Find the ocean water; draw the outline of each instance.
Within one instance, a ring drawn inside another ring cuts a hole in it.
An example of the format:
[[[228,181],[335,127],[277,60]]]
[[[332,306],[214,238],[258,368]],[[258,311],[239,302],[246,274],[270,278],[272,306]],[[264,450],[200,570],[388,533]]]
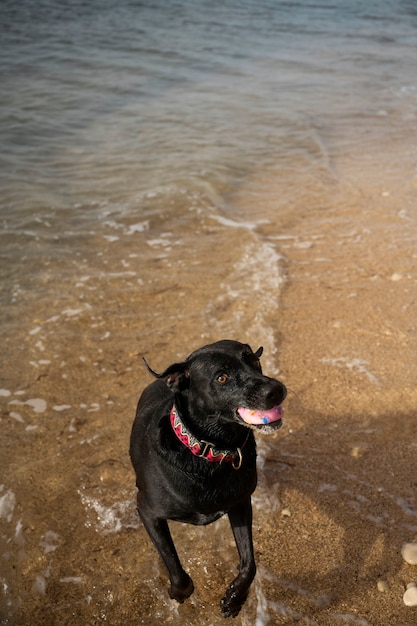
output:
[[[139,2],[23,0],[18,3],[5,0],[0,7],[0,38],[1,104],[0,109],[1,177],[0,217],[2,298],[3,312],[20,298],[18,315],[14,306],[6,317],[11,329],[34,299],[54,297],[63,282],[73,286],[112,272],[139,283],[158,282],[154,269],[155,258],[169,258],[170,267],[192,263],[197,284],[204,284],[204,291],[192,299],[217,298],[229,291],[246,303],[254,284],[268,280],[273,290],[281,279],[276,272],[280,248],[264,235],[276,237],[291,214],[317,204],[344,183],[349,164],[361,170],[363,154],[378,155],[380,172],[387,176],[400,157],[409,168],[415,159],[414,138],[417,98],[415,45],[417,12],[412,0],[362,1],[322,0],[212,3],[203,1]],[[249,272],[250,291],[238,282],[236,271],[254,251],[260,257]],[[231,269],[231,278],[218,284],[225,262]],[[264,273],[265,261],[271,253],[272,267]]]
[[[174,2],[46,1],[23,0],[18,3],[5,0],[0,6],[2,94],[0,114],[2,251],[9,251],[9,239],[23,246],[37,237],[47,249],[55,236],[62,237],[64,251],[78,247],[73,238],[103,226],[104,219],[121,217],[139,221],[166,211],[176,224],[198,205],[204,212],[242,219],[241,210],[229,197],[252,176],[267,170],[281,179],[282,193],[288,193],[289,171],[296,170],[300,177],[321,173],[348,153],[353,158],[365,150],[378,149],[389,141],[403,141],[415,119],[417,96],[415,52],[417,13],[413,0],[363,1],[353,0],[232,2],[178,1]]]
[[[417,172],[417,4],[412,0],[232,0],[225,2],[202,0],[88,0],[3,0],[0,4],[0,321],[3,335],[0,398],[2,405],[0,456],[0,580],[3,596],[2,623],[16,623],[21,609],[28,624],[33,610],[39,622],[73,624],[72,609],[80,623],[100,623],[115,607],[109,566],[90,570],[88,553],[101,554],[103,537],[114,536],[114,550],[118,550],[117,534],[138,526],[134,506],[134,487],[128,460],[121,461],[139,387],[149,382],[137,356],[145,355],[156,371],[207,342],[228,336],[265,347],[264,370],[274,376],[279,370],[279,295],[285,280],[286,226],[309,212],[317,214],[316,233],[328,232],[339,211],[368,189],[415,187]],[[262,589],[272,580],[264,570],[249,608],[261,624],[268,624],[269,614],[285,615],[285,607],[268,605]],[[160,623],[172,623],[178,609],[157,597]],[[158,574],[145,551],[139,559],[150,588]],[[81,594],[61,591],[84,582],[90,586]],[[260,485],[259,503],[275,497]],[[121,609],[113,619],[113,624],[130,622]],[[125,572],[137,571],[126,555]],[[200,531],[194,531],[197,545],[205,545]],[[416,205],[406,204],[415,222]],[[189,560],[198,560],[190,546]]]

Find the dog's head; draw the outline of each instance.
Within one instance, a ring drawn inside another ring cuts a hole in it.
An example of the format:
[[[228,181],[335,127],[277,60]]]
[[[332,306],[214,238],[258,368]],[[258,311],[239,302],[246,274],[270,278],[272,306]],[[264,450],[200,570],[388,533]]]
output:
[[[147,366],[149,371],[156,377],[164,379],[167,385],[176,395],[180,395],[187,399],[188,405],[200,414],[216,417],[229,422],[234,421],[251,428],[272,431],[280,427],[282,423],[282,412],[281,405],[287,394],[284,384],[277,380],[263,375],[260,360],[263,350],[261,346],[255,353],[249,345],[230,340],[223,340],[205,346],[191,353],[185,361],[171,365],[161,374],[157,374]]]

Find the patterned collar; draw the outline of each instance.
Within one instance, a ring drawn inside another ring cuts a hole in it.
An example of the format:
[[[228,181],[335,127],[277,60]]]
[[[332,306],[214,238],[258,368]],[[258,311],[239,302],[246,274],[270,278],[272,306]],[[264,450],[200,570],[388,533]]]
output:
[[[241,447],[234,450],[222,450],[217,448],[212,444],[204,440],[198,440],[187,428],[181,419],[174,404],[170,413],[170,419],[173,430],[177,437],[194,455],[212,462],[232,462],[232,467],[236,470],[240,469],[243,460]],[[244,447],[248,439],[250,430],[242,446]]]

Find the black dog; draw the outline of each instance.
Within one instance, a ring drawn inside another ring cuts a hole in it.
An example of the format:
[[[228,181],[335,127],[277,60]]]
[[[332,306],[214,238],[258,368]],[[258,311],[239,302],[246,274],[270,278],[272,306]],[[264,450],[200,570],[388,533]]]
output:
[[[201,525],[209,524],[227,512],[240,556],[239,572],[228,588],[221,602],[222,612],[228,617],[237,615],[246,599],[256,571],[253,548],[251,495],[256,486],[256,448],[253,430],[273,431],[281,426],[281,403],[286,395],[286,388],[281,382],[263,375],[259,361],[263,349],[259,348],[255,354],[249,346],[232,340],[223,340],[196,350],[183,362],[174,364],[158,375],[147,366],[150,372],[158,379],[145,389],[139,401],[131,435],[130,456],[136,473],[138,492],[138,511],[144,525],[167,568],[171,584],[169,592],[170,597],[182,602],[192,594],[194,588],[192,580],[182,567],[172,540],[167,519]]]

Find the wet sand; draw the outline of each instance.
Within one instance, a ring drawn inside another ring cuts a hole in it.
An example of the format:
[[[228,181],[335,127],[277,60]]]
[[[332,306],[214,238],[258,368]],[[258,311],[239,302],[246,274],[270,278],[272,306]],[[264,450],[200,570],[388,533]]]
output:
[[[403,562],[400,552],[403,541],[417,539],[416,477],[417,431],[416,351],[417,347],[417,292],[413,205],[414,191],[410,181],[409,195],[382,181],[352,203],[337,207],[337,214],[318,232],[319,214],[311,212],[285,231],[289,238],[283,249],[287,259],[288,284],[281,298],[282,313],[278,322],[282,339],[280,359],[284,379],[296,393],[287,404],[289,433],[284,442],[277,442],[279,459],[289,464],[280,473],[273,462],[265,464],[268,481],[279,480],[281,505],[292,514],[276,527],[281,538],[279,551],[269,555],[268,562],[282,578],[309,592],[295,594],[291,586],[277,596],[294,610],[292,618],[274,617],[270,623],[297,623],[296,614],[306,616],[321,626],[345,622],[379,626],[417,623],[417,608],[406,608],[401,601],[407,583],[417,580],[417,568]],[[273,550],[270,536],[265,551]],[[383,593],[377,589],[378,581],[382,581]],[[270,586],[265,595],[277,593]],[[304,618],[300,623],[313,623]]]
[[[215,283],[222,283],[229,256],[218,243],[215,222],[205,226],[196,251],[188,245],[181,272],[160,260],[135,258],[136,242],[124,243],[123,254],[131,265],[100,274],[101,248],[94,279],[83,279],[76,289],[53,291],[56,276],[46,268],[36,278],[50,284],[56,299],[38,301],[29,288],[20,298],[33,298],[32,313],[22,320],[21,331],[5,338],[4,357],[9,366],[2,386],[11,394],[2,398],[2,548],[4,572],[2,624],[177,624],[202,625],[231,623],[220,617],[219,600],[235,572],[237,557],[227,519],[202,529],[174,524],[173,532],[183,561],[197,588],[192,598],[181,606],[168,599],[166,575],[136,515],[134,479],[127,454],[129,435],[137,398],[149,379],[139,360],[144,353],[156,370],[202,344],[225,336],[266,345],[265,373],[282,378],[292,391],[286,403],[286,426],[272,437],[259,437],[259,486],[254,497],[254,539],[259,572],[246,605],[234,625],[315,624],[321,626],[350,623],[378,626],[417,624],[417,608],[406,608],[401,599],[407,583],[417,580],[417,569],[401,560],[402,542],[417,539],[416,413],[417,399],[417,253],[415,247],[414,186],[400,189],[375,177],[373,187],[355,179],[358,191],[298,210],[282,214],[280,228],[260,227],[283,255],[280,263],[286,279],[280,294],[276,320],[268,318],[273,342],[255,314],[230,298],[212,298],[210,323],[201,328],[199,306],[207,306]],[[217,259],[205,286],[188,270],[213,258]],[[189,293],[200,294],[193,310],[183,304]],[[252,246],[250,231],[241,231],[240,243]],[[135,262],[142,268],[140,286],[134,277]],[[245,336],[232,336],[234,326]],[[274,281],[266,295],[273,298]],[[100,302],[101,316],[94,316]],[[279,351],[270,357],[275,343]]]

